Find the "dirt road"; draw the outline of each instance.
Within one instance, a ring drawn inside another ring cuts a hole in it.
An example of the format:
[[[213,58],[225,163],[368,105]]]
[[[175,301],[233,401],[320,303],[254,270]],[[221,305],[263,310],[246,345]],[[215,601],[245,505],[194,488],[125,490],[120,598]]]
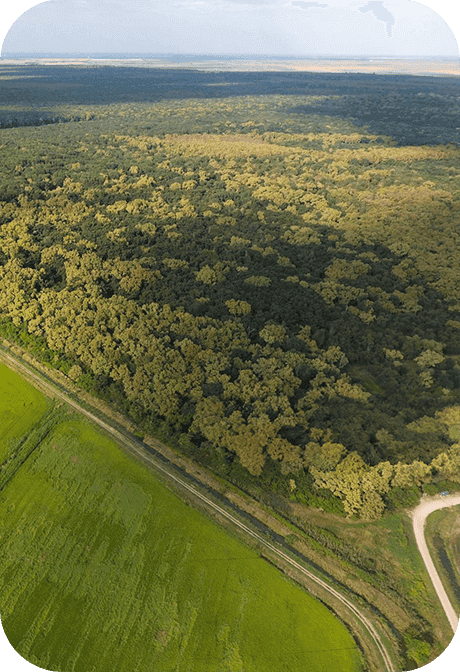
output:
[[[416,508],[411,512],[413,523],[413,527],[414,533],[419,550],[438,596],[454,633],[457,628],[459,620],[459,616],[455,611],[442,584],[441,580],[430,555],[424,533],[424,529],[427,517],[433,512],[439,509],[453,506],[460,505],[460,494],[453,494],[445,496],[438,495],[434,497],[424,498]]]

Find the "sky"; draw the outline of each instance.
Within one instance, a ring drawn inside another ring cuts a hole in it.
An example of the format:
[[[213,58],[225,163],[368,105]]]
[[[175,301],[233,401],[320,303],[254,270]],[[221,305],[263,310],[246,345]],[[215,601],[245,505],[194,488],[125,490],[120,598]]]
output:
[[[460,36],[457,23],[455,33],[449,25],[429,4],[451,18],[452,0],[426,0],[426,4],[412,0],[96,0],[49,0],[38,4],[16,0],[10,25],[6,27],[2,53],[83,53],[88,52],[143,53],[313,55],[459,56],[458,40]],[[0,20],[8,10],[1,8]],[[31,7],[20,16],[22,7]]]

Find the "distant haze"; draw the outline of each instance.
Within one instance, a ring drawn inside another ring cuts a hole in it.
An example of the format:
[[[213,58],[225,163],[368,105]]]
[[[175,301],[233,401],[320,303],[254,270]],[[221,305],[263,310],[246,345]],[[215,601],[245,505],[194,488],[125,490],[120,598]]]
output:
[[[18,14],[18,1],[13,10],[2,7],[0,14],[3,26],[8,11],[12,17],[2,48],[2,55],[36,53],[149,53],[256,55],[334,55],[431,56],[459,58],[459,49],[452,29],[435,11],[420,3],[409,0],[168,0],[50,0],[31,7],[11,25]],[[446,6],[445,0],[440,0],[439,7]],[[24,7],[34,3],[22,1]]]

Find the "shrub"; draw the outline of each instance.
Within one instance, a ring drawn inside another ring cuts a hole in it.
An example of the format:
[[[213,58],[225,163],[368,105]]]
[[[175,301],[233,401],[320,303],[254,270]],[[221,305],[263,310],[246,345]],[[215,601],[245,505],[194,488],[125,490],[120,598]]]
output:
[[[414,485],[410,489],[394,488],[388,493],[387,498],[388,507],[390,511],[394,511],[400,508],[404,508],[417,505],[420,498],[420,489]]]

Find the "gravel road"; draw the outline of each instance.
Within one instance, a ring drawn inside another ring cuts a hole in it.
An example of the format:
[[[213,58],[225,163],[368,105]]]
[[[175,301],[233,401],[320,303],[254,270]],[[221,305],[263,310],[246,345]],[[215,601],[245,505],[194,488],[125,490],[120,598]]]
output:
[[[441,508],[445,508],[453,506],[460,505],[460,493],[444,496],[438,495],[434,497],[423,498],[418,506],[411,512],[413,523],[413,527],[414,533],[419,550],[443,608],[446,614],[454,633],[457,628],[459,620],[459,616],[454,609],[442,584],[441,580],[430,555],[425,539],[424,530],[427,517],[433,512]]]

